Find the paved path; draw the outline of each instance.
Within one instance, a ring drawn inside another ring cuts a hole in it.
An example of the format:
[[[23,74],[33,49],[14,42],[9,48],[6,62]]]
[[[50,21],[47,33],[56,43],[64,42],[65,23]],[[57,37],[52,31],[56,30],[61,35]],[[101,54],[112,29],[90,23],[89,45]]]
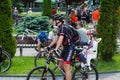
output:
[[[33,56],[37,55],[38,52],[33,48],[23,48],[23,52],[22,56]],[[20,51],[18,47],[16,50],[16,52],[15,56],[20,56]]]
[[[113,72],[115,73],[100,73],[99,76],[99,80],[120,80],[120,72],[115,72],[117,73]],[[0,75],[0,80],[26,80],[26,76],[15,76],[17,77],[9,76],[4,77],[6,76],[1,77]],[[60,77],[60,76],[55,78],[58,78],[55,80],[63,80],[62,76]]]

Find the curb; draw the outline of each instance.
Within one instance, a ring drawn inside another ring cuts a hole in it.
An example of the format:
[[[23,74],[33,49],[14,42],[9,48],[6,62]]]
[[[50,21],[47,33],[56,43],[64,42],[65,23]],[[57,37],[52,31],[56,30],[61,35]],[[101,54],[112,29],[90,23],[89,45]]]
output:
[[[100,74],[105,74],[116,73],[120,73],[120,71],[111,71],[109,72],[97,72]]]
[[[0,77],[27,77],[27,74],[9,74],[11,75],[7,74],[0,74]],[[120,73],[120,71],[111,71],[109,72],[97,72],[100,74],[109,74],[116,73]],[[63,75],[59,74],[55,76],[57,76],[58,77]]]

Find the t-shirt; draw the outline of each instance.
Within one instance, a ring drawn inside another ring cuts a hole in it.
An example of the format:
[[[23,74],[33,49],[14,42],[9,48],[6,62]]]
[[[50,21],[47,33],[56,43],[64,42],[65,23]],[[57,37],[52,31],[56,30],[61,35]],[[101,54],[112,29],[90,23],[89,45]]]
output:
[[[74,23],[78,22],[78,17],[74,16],[75,17],[71,17],[72,22]]]
[[[84,42],[88,43],[88,37],[86,33],[86,29],[84,28],[80,28],[77,30],[80,38],[80,42]]]
[[[100,11],[96,10],[92,12],[92,20],[94,21],[98,21],[99,19],[99,15],[100,17],[99,12]]]
[[[51,31],[50,33],[49,31],[48,39],[49,39],[53,40],[55,37],[55,35],[53,31]]]
[[[70,41],[69,43],[69,37],[68,39],[67,34],[71,34],[71,33],[69,29],[67,29],[68,27],[64,24],[62,24],[61,27],[60,27],[57,35],[60,36],[64,36],[64,38],[62,44],[64,46],[65,46],[69,45]]]
[[[91,53],[96,53],[97,55],[97,52],[98,42],[94,40],[93,40],[89,42],[88,49],[90,52]],[[90,44],[90,42],[91,42],[91,43]]]
[[[54,8],[52,11],[53,16],[55,13],[56,15],[56,10]]]

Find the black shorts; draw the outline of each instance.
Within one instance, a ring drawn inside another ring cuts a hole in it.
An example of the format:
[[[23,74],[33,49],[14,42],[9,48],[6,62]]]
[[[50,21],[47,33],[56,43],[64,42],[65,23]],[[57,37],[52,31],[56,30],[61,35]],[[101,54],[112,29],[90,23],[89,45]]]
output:
[[[60,58],[63,59],[65,64],[70,64],[73,53],[74,49],[74,46],[64,46],[64,48],[61,54]]]

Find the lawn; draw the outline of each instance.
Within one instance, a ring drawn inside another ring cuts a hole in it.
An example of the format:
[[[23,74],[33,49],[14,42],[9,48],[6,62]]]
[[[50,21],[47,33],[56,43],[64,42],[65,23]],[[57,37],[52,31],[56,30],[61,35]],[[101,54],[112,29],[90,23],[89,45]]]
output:
[[[34,57],[14,57],[12,60],[12,65],[9,71],[3,74],[28,74],[29,71],[33,68],[34,68]],[[103,72],[118,71],[119,70],[120,72],[120,65],[119,67],[120,63],[120,54],[115,54],[114,58],[113,56],[113,61],[106,61],[108,62],[102,61],[100,60],[98,64],[97,69],[99,72]]]
[[[99,61],[97,68],[99,72],[105,72],[116,71],[120,71],[120,53],[116,54],[115,54],[112,61]]]

